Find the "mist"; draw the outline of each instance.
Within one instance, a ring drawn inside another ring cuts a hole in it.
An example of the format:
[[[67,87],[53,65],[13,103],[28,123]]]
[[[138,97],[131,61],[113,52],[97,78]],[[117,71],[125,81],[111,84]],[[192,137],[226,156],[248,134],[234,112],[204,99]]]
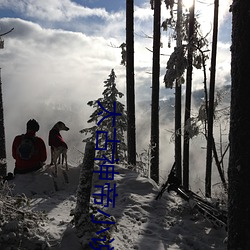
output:
[[[44,139],[48,153],[47,164],[50,160],[48,144],[48,135],[49,131],[57,121],[63,121],[71,129],[66,132],[62,130],[62,135],[69,147],[69,164],[74,165],[78,164],[82,159],[84,149],[83,136],[79,131],[91,125],[86,123],[93,111],[87,104],[88,101],[101,97],[104,87],[103,83],[108,77],[113,68],[117,77],[117,89],[125,94],[121,102],[126,103],[126,72],[125,67],[120,64],[121,58],[121,51],[118,46],[125,41],[125,12],[121,11],[110,14],[102,10],[98,15],[102,17],[103,23],[78,19],[69,14],[64,20],[59,14],[60,23],[52,18],[48,19],[32,12],[27,20],[16,18],[0,18],[1,30],[5,31],[14,27],[14,31],[4,37],[5,47],[1,52],[0,62],[3,97],[8,172],[14,169],[14,161],[11,155],[12,141],[17,134],[25,133],[27,120],[36,119],[41,125],[37,135]],[[135,61],[136,125],[137,153],[140,154],[142,150],[147,149],[150,142],[151,92],[152,50],[152,39],[145,37],[152,35],[152,11],[149,7],[149,3],[135,7]],[[174,144],[172,140],[174,111],[171,100],[174,95],[174,90],[165,89],[163,81],[168,57],[161,56],[161,68],[160,101],[168,101],[167,105],[161,105],[160,116],[160,181],[163,182],[166,178],[174,160]],[[230,83],[230,59],[229,42],[222,41],[218,46],[218,57],[217,86],[221,87]],[[196,141],[192,142],[191,162],[192,168],[202,176],[204,172],[205,155],[203,147],[207,144],[204,139],[196,138]],[[203,77],[202,72],[196,71],[193,76],[194,81],[193,90],[203,90]],[[174,48],[167,48],[167,36],[162,36],[163,47],[160,51],[166,55]],[[219,22],[224,22],[223,14]],[[200,105],[198,100],[195,106]],[[191,176],[192,180],[198,178]]]

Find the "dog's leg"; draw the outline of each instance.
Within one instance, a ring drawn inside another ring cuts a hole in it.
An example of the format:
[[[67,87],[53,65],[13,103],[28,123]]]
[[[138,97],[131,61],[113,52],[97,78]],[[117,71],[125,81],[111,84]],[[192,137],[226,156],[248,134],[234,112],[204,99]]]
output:
[[[55,164],[54,168],[55,166],[55,175],[57,178],[57,171],[58,173],[57,168],[57,164]]]
[[[65,159],[65,155],[63,151],[61,154],[62,163],[62,167],[63,166]]]
[[[59,153],[57,160],[57,164],[60,164],[61,162],[61,155]]]
[[[65,160],[66,170],[66,171],[70,170],[68,169],[67,158],[67,152],[65,152],[64,155]]]
[[[54,148],[52,146],[50,147],[51,159],[50,166],[54,164],[53,157],[54,152]]]
[[[57,169],[58,171],[57,166],[57,162],[59,155],[58,151],[56,150],[54,150],[53,155],[53,160],[55,171],[55,176],[57,176],[57,171],[58,173]]]

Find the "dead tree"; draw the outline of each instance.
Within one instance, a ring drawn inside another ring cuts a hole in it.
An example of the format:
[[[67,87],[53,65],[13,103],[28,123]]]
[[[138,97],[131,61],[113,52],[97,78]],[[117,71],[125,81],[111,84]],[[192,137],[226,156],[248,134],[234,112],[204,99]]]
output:
[[[5,177],[7,173],[7,168],[6,149],[5,136],[4,117],[3,103],[2,92],[2,87],[1,72],[1,68],[0,71],[0,176]],[[7,35],[8,34],[14,30],[14,28],[13,28],[7,32],[0,34],[0,50],[4,48],[4,42],[1,38],[1,36]]]
[[[212,166],[212,162],[213,140],[213,130],[214,108],[214,100],[215,84],[216,64],[217,48],[218,26],[218,18],[219,4],[219,0],[215,0],[214,3],[214,16],[213,31],[212,46],[211,59],[210,80],[209,96],[208,115],[208,124],[207,145],[206,167],[205,188],[205,193],[207,197],[211,197],[211,184]]]
[[[2,95],[2,87],[1,72],[1,68],[0,71],[0,176],[5,177],[7,173],[7,168],[6,153],[5,136],[4,118],[3,102]]]
[[[94,167],[95,149],[95,144],[92,142],[87,142],[86,145],[85,149],[85,153],[81,170],[80,169],[80,174],[78,188],[76,193],[77,197],[76,207],[74,213],[74,218],[75,226],[78,232],[81,234],[88,230],[89,226],[90,222],[91,224],[89,210],[91,192],[92,184],[93,171]]]

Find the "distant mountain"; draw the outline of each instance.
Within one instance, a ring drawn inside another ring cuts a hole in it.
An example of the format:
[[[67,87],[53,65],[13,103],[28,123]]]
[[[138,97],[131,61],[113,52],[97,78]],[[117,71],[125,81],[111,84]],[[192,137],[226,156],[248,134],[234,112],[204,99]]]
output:
[[[160,113],[159,112],[160,119],[160,123],[164,123],[163,124],[168,122],[173,121],[175,114],[175,99],[174,95],[169,95],[167,99],[159,101]],[[201,89],[192,92],[192,111],[197,113],[200,106],[204,100],[204,91],[205,90]],[[143,113],[144,120],[145,119],[151,119],[151,99],[150,101],[146,100],[148,101],[142,101],[137,103],[137,107],[138,113]],[[228,106],[230,103],[230,93],[231,87],[230,85],[226,85],[221,88],[217,89],[215,94],[219,92],[222,99],[222,103],[224,103]],[[185,98],[185,94],[183,94],[182,97],[182,104],[183,108],[182,109],[184,113]]]

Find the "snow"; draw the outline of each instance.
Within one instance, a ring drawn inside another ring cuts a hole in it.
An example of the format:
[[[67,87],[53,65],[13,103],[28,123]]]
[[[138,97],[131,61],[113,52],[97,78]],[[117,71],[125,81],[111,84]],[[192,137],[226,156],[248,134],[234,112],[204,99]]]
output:
[[[202,216],[191,210],[187,202],[178,197],[176,193],[164,193],[160,200],[154,200],[159,191],[159,187],[155,183],[124,167],[116,165],[119,175],[116,175],[114,182],[117,186],[118,197],[116,197],[115,207],[109,207],[104,211],[114,217],[116,221],[115,227],[111,233],[111,237],[115,239],[111,244],[114,249],[121,250],[127,249],[150,250],[187,250],[226,249],[226,244],[222,243],[226,237],[226,232],[224,228],[215,228],[207,221]],[[78,237],[72,221],[73,217],[71,212],[74,210],[77,198],[76,193],[81,165],[79,166],[71,167],[68,173],[69,179],[69,184],[65,183],[62,173],[60,169],[57,177],[58,191],[55,191],[53,180],[50,169],[40,172],[22,175],[17,175],[15,179],[8,182],[8,186],[13,188],[11,192],[13,196],[24,193],[29,199],[29,205],[26,211],[40,212],[47,217],[35,225],[29,227],[29,234],[25,234],[19,244],[19,248],[15,248],[7,247],[6,243],[8,239],[16,235],[16,239],[18,238],[17,225],[21,221],[15,220],[6,222],[6,225],[0,231],[0,249],[4,250],[13,249],[32,249],[79,250],[86,249],[86,247],[82,247],[83,239]],[[102,183],[94,173],[93,186]],[[36,242],[39,247],[35,248],[32,244]],[[25,238],[30,244],[24,242]],[[47,244],[41,244],[42,240]]]

